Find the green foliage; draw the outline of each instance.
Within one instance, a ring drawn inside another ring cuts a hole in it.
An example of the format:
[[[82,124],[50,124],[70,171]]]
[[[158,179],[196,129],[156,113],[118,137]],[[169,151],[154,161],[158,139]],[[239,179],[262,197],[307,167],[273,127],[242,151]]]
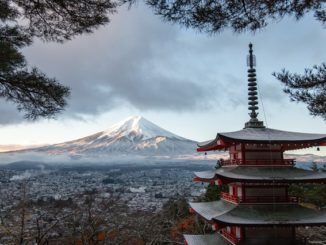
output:
[[[220,199],[220,193],[227,190],[227,186],[226,185],[218,186],[212,183],[211,183],[207,186],[206,191],[203,200],[204,201],[215,201]]]
[[[60,0],[25,1],[17,0],[0,0],[0,97],[17,105],[17,110],[25,112],[25,117],[29,119],[35,119],[39,117],[52,117],[63,110],[67,103],[66,100],[70,93],[69,88],[60,84],[54,78],[49,78],[36,68],[28,67],[27,63],[20,49],[31,44],[35,36],[45,41],[53,41],[62,42],[82,33],[89,33],[100,26],[109,22],[107,14],[115,11],[117,4],[107,0],[72,0],[68,1]]]
[[[22,19],[23,21],[14,25],[14,28],[20,28],[19,35],[24,34],[30,37],[38,37],[48,41],[58,41],[60,42],[68,40],[77,35],[85,33],[89,33],[100,26],[109,22],[108,13],[112,14],[116,11],[117,3],[109,0],[72,0],[68,1],[62,0],[32,0],[28,1],[16,0],[2,0],[0,3],[0,18],[2,22],[7,22]]]
[[[326,64],[324,63],[319,66],[314,66],[313,69],[306,69],[304,75],[292,74],[284,69],[281,73],[274,73],[275,77],[285,85],[284,92],[288,94],[291,100],[297,102],[302,102],[308,105],[307,107],[310,112],[313,116],[319,116],[326,120]]]
[[[297,196],[301,202],[310,203],[315,205],[320,208],[324,206],[326,206],[326,185],[324,184],[291,184],[289,188],[289,195],[293,196]],[[311,170],[316,172],[320,172],[326,171],[326,165],[324,165],[322,169],[318,167],[316,162],[312,162]]]
[[[289,190],[289,195],[299,197],[300,201],[300,202],[311,203],[315,205],[320,208],[325,206],[326,204],[326,185],[322,184],[291,184]]]
[[[189,205],[186,199],[184,198],[180,198],[182,199],[174,200],[170,199],[164,204],[162,209],[167,219],[177,220],[178,219],[185,217],[189,215]]]
[[[219,200],[219,197],[220,189],[217,185],[213,184],[209,184],[207,187],[206,192],[204,198],[205,201],[212,201]]]
[[[217,162],[215,166],[215,169],[218,169],[222,167],[224,159],[220,158],[221,159],[217,160]]]
[[[156,14],[162,16],[164,20],[176,23],[210,33],[215,33],[223,31],[225,29],[230,29],[236,32],[251,31],[255,31],[267,26],[270,23],[288,16],[293,16],[298,20],[308,13],[313,13],[317,20],[324,24],[326,23],[326,19],[325,2],[317,0],[305,1],[262,0],[253,1],[247,0],[237,1],[217,0],[187,0],[183,1],[177,0],[148,0],[147,4],[153,8]],[[125,0],[132,3],[135,0]]]

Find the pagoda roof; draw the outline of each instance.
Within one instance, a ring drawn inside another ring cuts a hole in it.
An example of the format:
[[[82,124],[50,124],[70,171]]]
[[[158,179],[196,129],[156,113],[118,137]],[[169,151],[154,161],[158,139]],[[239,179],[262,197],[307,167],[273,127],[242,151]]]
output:
[[[298,204],[280,204],[268,205],[239,205],[231,211],[217,217],[213,218],[221,222],[230,224],[249,225],[269,225],[273,224],[284,225],[326,225],[326,212],[316,211],[316,210],[304,207]]]
[[[269,167],[261,166],[257,167],[251,166],[228,166],[226,167],[222,167],[216,170],[209,171],[195,172],[196,177],[201,181],[209,181],[214,180],[220,178],[228,182],[235,182],[239,181],[248,182],[307,182],[326,182],[326,172],[318,172],[291,167]]]
[[[235,142],[255,143],[276,144],[291,144],[284,147],[288,150],[293,149],[298,149],[313,146],[322,145],[326,145],[326,134],[318,134],[304,133],[285,131],[267,128],[245,128],[238,131],[222,133],[218,133],[215,139],[206,142],[198,143],[198,147],[197,151],[205,151],[225,149]]]
[[[184,237],[188,245],[230,245],[230,243],[223,238],[218,234],[209,234],[205,235],[184,235]]]
[[[215,217],[219,216],[231,210],[236,207],[236,204],[224,201],[215,201],[211,202],[199,202],[197,203],[193,202],[189,203],[192,208],[199,214],[204,218],[207,220],[211,220]]]
[[[237,205],[228,203],[223,200],[218,201],[195,203],[190,203],[190,206],[200,215],[206,219],[216,221],[224,224],[245,225],[259,226],[266,225],[326,225],[326,212],[318,211],[304,207],[298,204],[241,204]],[[222,207],[226,207],[223,211]]]
[[[218,233],[214,233],[216,234],[196,235],[184,235],[185,240],[187,243],[187,245],[230,245],[231,243],[229,242]],[[245,238],[247,239],[245,240],[240,242],[239,245],[262,245],[260,244],[269,245],[283,245],[300,244],[304,244],[294,240],[291,238],[277,237],[277,239],[274,239],[276,235],[272,234],[272,236],[256,237]]]

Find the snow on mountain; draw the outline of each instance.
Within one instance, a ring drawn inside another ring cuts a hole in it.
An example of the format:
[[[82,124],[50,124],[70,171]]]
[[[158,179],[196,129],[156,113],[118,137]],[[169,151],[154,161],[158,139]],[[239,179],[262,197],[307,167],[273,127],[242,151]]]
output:
[[[114,125],[108,129],[102,132],[102,137],[110,137],[114,138],[121,137],[126,137],[131,140],[136,140],[140,139],[145,140],[153,138],[159,136],[164,136],[169,138],[173,138],[181,140],[185,140],[185,139],[174,134],[156,125],[144,118],[140,116],[132,116],[134,117],[129,117],[122,121]]]
[[[76,140],[34,149],[34,151],[43,152],[54,155],[66,154],[78,156],[79,155],[97,155],[108,154],[112,155],[116,154],[147,155],[174,155],[191,154],[195,153],[196,145],[196,141],[189,140],[174,134],[160,127],[140,116],[133,116],[135,117],[130,117],[116,124],[104,131]]]

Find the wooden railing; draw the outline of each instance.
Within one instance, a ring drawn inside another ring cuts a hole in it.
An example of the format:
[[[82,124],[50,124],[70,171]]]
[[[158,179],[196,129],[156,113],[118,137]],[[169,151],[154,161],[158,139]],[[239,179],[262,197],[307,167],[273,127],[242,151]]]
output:
[[[296,197],[274,196],[251,196],[249,197],[241,198],[240,202],[247,203],[284,203],[296,203],[298,202],[298,198]]]
[[[221,192],[220,195],[221,199],[234,203],[280,203],[298,203],[298,197],[291,196],[287,197],[283,196],[246,196],[245,198],[232,195],[226,192]]]
[[[239,203],[239,198],[233,195],[228,194],[230,193],[225,192],[221,192],[220,195],[221,199],[223,199],[227,201],[235,203]]]
[[[221,162],[222,166],[235,165],[239,165],[258,166],[279,165],[282,166],[293,166],[295,163],[295,159],[281,159],[263,160],[246,160],[238,159],[234,159],[232,160],[225,160]]]
[[[239,244],[239,239],[238,239],[233,235],[229,233],[224,229],[222,230],[221,231],[221,235],[223,236],[233,244],[235,245]]]

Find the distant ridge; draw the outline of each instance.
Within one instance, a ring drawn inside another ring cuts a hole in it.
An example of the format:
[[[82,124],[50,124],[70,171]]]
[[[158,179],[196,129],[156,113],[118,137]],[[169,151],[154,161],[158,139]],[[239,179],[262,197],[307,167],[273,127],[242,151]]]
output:
[[[160,127],[140,116],[133,116],[127,118],[105,130],[76,140],[32,149],[24,150],[24,152],[28,151],[41,152],[53,155],[68,154],[76,157],[86,155],[112,155],[123,154],[152,156],[155,155],[171,155],[194,154],[196,151],[196,142],[179,136],[168,131]]]
[[[220,158],[228,158],[227,153],[218,151],[207,155],[196,152],[197,142],[179,136],[167,130],[160,127],[146,119],[140,116],[133,116],[125,119],[103,131],[78,139],[62,143],[13,151],[4,153],[0,153],[0,165],[6,163],[19,162],[20,165],[29,165],[35,162],[43,163],[52,162],[56,163],[71,162],[84,162],[84,164],[98,162],[142,162],[149,158],[153,160],[168,160],[188,161],[195,160],[202,160],[215,161]],[[319,156],[311,154],[295,154],[287,153],[286,158],[296,158],[298,163],[306,163],[317,162],[326,163],[326,156]]]

